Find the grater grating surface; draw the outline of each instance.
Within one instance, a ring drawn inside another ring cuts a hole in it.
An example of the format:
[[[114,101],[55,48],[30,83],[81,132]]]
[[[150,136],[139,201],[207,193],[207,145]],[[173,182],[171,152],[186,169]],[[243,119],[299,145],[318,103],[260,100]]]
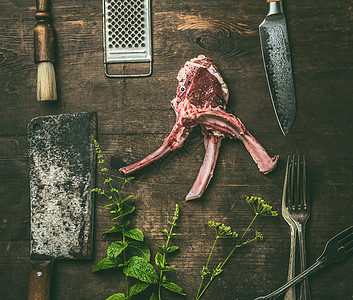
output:
[[[104,19],[103,22],[104,44],[104,63],[106,76],[111,77],[134,77],[149,76],[152,72],[152,51],[151,28],[150,0],[103,0]],[[109,74],[108,69],[108,64],[118,64],[121,63],[149,63],[149,73],[127,74]]]

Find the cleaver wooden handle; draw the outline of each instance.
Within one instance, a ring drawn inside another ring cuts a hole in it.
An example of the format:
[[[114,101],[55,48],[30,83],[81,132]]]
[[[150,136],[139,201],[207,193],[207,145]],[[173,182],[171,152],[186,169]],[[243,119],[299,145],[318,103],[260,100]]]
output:
[[[28,300],[50,300],[50,285],[51,277],[52,261],[42,261],[44,260],[39,261],[31,260],[30,263],[30,268],[29,289],[29,293]]]

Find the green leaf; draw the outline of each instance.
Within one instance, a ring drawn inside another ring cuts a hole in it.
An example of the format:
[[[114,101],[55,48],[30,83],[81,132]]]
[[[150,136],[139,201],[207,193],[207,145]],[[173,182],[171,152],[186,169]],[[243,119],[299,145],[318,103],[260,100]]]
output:
[[[115,203],[111,203],[106,205],[103,207],[108,207],[116,205]]]
[[[171,246],[167,248],[167,253],[171,253],[179,249],[179,247],[177,246]]]
[[[158,300],[156,295],[153,293],[151,294],[153,295],[151,295],[149,300]]]
[[[167,266],[167,264],[164,257],[161,253],[157,253],[155,257],[155,262],[158,268],[163,271],[174,271],[175,269],[175,268]]]
[[[128,237],[135,240],[139,241],[143,241],[144,237],[144,236],[141,230],[137,228],[132,228],[134,229],[130,229],[122,231],[122,235],[123,234]]]
[[[123,217],[127,215],[132,213],[135,209],[135,206],[129,206],[124,209],[122,211],[120,215],[112,219],[113,220],[115,220]]]
[[[179,207],[177,203],[176,206],[174,214],[174,218],[172,219],[177,220],[179,217]]]
[[[167,266],[166,265],[162,268],[161,269],[161,270],[166,272],[170,271],[174,271],[177,270],[173,267]]]
[[[139,281],[137,283],[130,288],[129,295],[130,297],[138,294],[143,291],[150,286],[150,283],[147,283]]]
[[[142,258],[146,260],[148,263],[150,260],[150,251],[147,245],[138,242],[130,241],[128,244],[128,248],[127,248],[132,254]]]
[[[125,197],[122,199],[121,199],[120,203],[122,204],[123,203],[129,199],[133,197],[133,195],[128,195],[130,196]]]
[[[117,224],[115,224],[112,228],[107,231],[102,233],[103,238],[104,237],[108,234],[112,233],[121,232],[123,228],[121,225]]]
[[[127,267],[125,267],[123,271],[125,275],[136,278],[137,279],[144,282],[154,284],[158,284],[158,275],[152,265],[142,258],[138,257],[139,256],[135,256],[131,258],[129,263]]]
[[[165,253],[166,255],[167,251],[166,245],[161,246],[157,244],[155,245],[161,250],[164,255]]]
[[[183,291],[181,287],[180,287],[174,283],[170,282],[165,282],[167,283],[162,283],[162,286],[171,291],[175,293],[177,293],[181,295],[186,295]]]
[[[121,241],[118,241],[113,243],[108,247],[107,252],[107,257],[112,260],[118,257],[125,249],[128,245],[128,244]]]
[[[158,268],[162,270],[163,269],[165,265],[163,255],[161,253],[157,253],[155,257],[155,262]]]
[[[93,270],[93,272],[100,271],[98,270],[103,270],[112,268],[119,267],[123,266],[123,260],[119,258],[114,260],[110,260],[109,258],[104,258],[104,259],[97,263]]]
[[[135,206],[127,206],[127,207],[123,209],[122,214],[125,215],[131,214],[135,209]]]
[[[170,236],[169,232],[165,229],[163,229],[162,231],[168,238]]]
[[[119,293],[112,295],[105,300],[125,300],[126,298],[124,294],[122,293]]]

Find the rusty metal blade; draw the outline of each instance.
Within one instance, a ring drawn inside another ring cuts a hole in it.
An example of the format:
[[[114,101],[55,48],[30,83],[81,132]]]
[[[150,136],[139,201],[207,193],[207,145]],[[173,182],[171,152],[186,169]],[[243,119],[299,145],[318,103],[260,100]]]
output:
[[[266,75],[272,101],[278,122],[284,135],[288,133],[294,122],[296,111],[296,100],[295,89],[292,66],[285,15],[283,14],[282,3],[279,1],[269,3],[269,12],[267,16],[259,27],[261,46]]]
[[[91,190],[95,184],[95,155],[94,140],[96,133],[97,122],[95,113],[81,113],[39,117],[30,121],[28,126],[29,151],[31,218],[31,259],[84,258],[90,258],[92,253],[93,201],[93,194]]]

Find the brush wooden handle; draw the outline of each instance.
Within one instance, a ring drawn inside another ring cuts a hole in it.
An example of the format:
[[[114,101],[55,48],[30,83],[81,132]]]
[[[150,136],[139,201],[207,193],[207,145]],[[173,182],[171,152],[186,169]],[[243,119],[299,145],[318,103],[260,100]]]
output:
[[[36,4],[37,10],[35,17],[37,21],[37,23],[34,28],[34,40],[35,62],[37,63],[47,61],[55,62],[55,53],[54,32],[53,28],[50,23],[50,17],[51,19],[50,10],[50,4],[49,0],[37,0]]]
[[[50,285],[51,275],[52,261],[37,261],[31,260],[30,263],[31,271],[30,269],[29,287],[29,291],[28,300],[50,300]]]

